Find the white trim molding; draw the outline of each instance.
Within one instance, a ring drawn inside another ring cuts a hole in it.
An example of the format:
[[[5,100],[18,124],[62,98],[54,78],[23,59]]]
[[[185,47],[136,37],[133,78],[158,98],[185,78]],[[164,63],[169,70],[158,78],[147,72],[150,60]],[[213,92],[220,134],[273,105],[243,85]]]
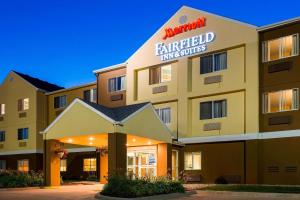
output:
[[[240,141],[255,140],[274,139],[285,138],[296,137],[300,137],[300,130],[298,129],[296,130],[282,131],[270,132],[252,133],[231,135],[213,136],[194,137],[186,138],[179,138],[178,142],[181,142],[185,144],[191,144],[206,143],[221,142]]]
[[[88,147],[84,148],[76,148],[66,149],[68,153],[72,153],[87,152],[91,152],[96,151],[96,148],[94,147]]]
[[[43,154],[43,150],[39,149],[34,149],[30,150],[24,150],[8,151],[0,152],[1,157],[3,155],[12,155],[27,154],[31,154],[38,153]]]
[[[93,71],[94,74],[96,74],[109,71],[118,69],[123,68],[125,68],[127,66],[127,62],[123,62],[125,63],[122,63],[106,67],[98,69]]]

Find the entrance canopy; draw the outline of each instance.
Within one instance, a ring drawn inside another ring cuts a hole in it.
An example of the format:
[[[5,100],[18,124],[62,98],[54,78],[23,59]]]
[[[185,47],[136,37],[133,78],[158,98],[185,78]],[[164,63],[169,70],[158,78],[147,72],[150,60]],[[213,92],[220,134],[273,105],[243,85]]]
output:
[[[114,108],[110,108],[100,105],[79,99],[75,99],[47,128],[43,131],[44,136],[44,140],[56,139],[62,142],[90,146],[103,147],[107,146],[108,134],[115,133],[122,133],[127,135],[127,146],[151,145],[161,143],[172,143],[172,136],[170,131],[164,123],[160,119],[151,103],[144,103],[125,106]]]

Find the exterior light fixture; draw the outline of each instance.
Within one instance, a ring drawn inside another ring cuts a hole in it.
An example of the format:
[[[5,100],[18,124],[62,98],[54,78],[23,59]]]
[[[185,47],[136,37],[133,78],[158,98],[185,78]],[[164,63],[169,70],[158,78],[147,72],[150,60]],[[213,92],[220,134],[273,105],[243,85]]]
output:
[[[89,142],[89,145],[93,145],[93,142]]]
[[[148,145],[151,145],[153,143],[150,141],[148,141]]]
[[[71,138],[67,140],[68,143],[72,143],[73,141]]]
[[[131,140],[134,142],[136,142],[136,139],[134,138]]]
[[[89,137],[89,140],[92,141],[96,138],[93,137]]]

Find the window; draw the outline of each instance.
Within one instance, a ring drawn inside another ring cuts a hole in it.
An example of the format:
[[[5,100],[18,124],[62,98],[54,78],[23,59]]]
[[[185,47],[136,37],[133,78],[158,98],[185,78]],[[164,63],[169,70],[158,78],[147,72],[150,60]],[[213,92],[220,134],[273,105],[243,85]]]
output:
[[[5,131],[0,131],[0,142],[4,142],[5,140]]]
[[[29,98],[24,98],[26,99],[19,99],[18,102],[18,111],[24,111],[29,109]]]
[[[297,34],[293,34],[295,35],[291,35],[275,39],[274,40],[264,41],[262,45],[262,52],[263,62],[272,61],[288,57],[294,56],[299,54],[299,35]]]
[[[171,121],[171,108],[158,108],[160,109],[155,109],[157,113],[160,118],[165,124],[169,124]]]
[[[201,152],[186,152],[184,156],[185,162],[185,170],[201,170],[201,158],[202,160]]]
[[[200,57],[200,74],[204,74],[227,69],[227,53],[225,52],[221,53],[213,54],[209,55]]]
[[[125,86],[126,82],[125,76],[122,76],[118,77],[110,78],[108,81],[109,92],[113,92],[125,90]]]
[[[67,104],[67,96],[65,95],[61,96],[54,97],[54,107],[55,109],[60,108],[64,108]]]
[[[18,140],[23,140],[28,139],[28,128],[22,128],[18,129]]]
[[[5,113],[5,104],[0,104],[0,115],[4,115]]]
[[[83,92],[84,100],[87,101],[93,102],[96,103],[97,96],[96,91],[96,89],[89,89],[91,90],[86,90]]]
[[[282,112],[283,111],[297,110],[299,107],[299,89],[287,89],[289,90],[284,90],[273,92],[265,93],[263,96],[263,112],[266,113]]]
[[[60,172],[66,172],[67,170],[67,160],[65,159],[61,159],[60,162]]]
[[[92,171],[96,171],[96,158],[86,158],[88,159],[84,159],[83,166],[83,171],[88,171],[86,172]]]
[[[149,83],[150,85],[155,84],[171,81],[171,75],[172,69],[171,65],[164,65],[166,66],[157,67],[153,67],[149,69],[150,77],[149,76],[150,83]]]
[[[29,160],[25,159],[27,160],[18,160],[18,171],[24,172],[28,172],[29,170]]]
[[[0,160],[0,170],[6,170],[6,160]]]
[[[201,102],[200,104],[200,120],[201,120],[226,117],[227,115],[227,100],[218,100],[216,101]]]

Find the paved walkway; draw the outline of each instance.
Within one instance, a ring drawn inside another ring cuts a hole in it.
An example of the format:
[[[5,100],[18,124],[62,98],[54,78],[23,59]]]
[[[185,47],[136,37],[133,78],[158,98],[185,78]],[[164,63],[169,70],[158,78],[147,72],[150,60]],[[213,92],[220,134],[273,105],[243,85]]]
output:
[[[69,185],[56,188],[51,188],[41,189],[37,188],[25,189],[0,189],[0,200],[95,200],[95,194],[100,191],[103,185],[97,184],[95,185]],[[162,199],[166,200],[170,199],[181,200],[300,200],[300,194],[284,194],[262,193],[231,192],[224,192],[202,191],[196,191],[191,193],[185,194],[173,194],[169,195],[148,197],[142,199],[149,200]]]

